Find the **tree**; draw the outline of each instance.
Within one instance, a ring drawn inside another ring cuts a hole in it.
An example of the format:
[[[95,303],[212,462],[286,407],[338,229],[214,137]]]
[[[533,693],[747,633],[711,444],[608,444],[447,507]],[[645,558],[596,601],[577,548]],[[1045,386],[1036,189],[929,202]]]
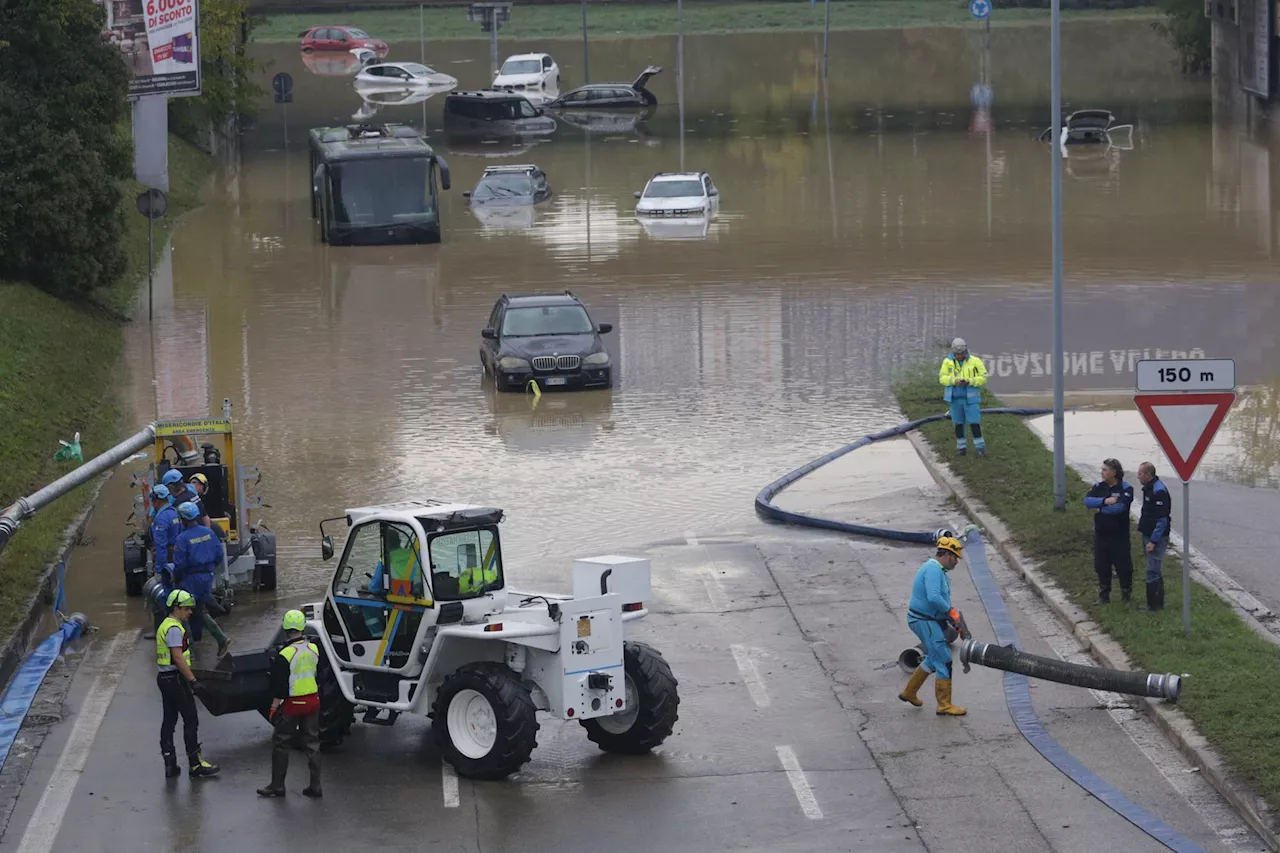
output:
[[[130,175],[131,145],[128,135],[128,73],[117,51],[103,40],[104,14],[91,0],[9,0],[0,6],[0,31],[6,36],[0,49],[0,192],[0,277],[23,280],[60,295],[83,294],[114,282],[124,272],[123,228],[118,181]]]
[[[1165,16],[1165,21],[1153,23],[1153,27],[1168,39],[1179,54],[1184,72],[1201,73],[1211,70],[1211,23],[1204,13],[1203,0],[1159,0],[1158,4]]]
[[[244,45],[251,23],[247,0],[200,0],[200,46],[202,69],[202,95],[193,99],[174,99],[170,104],[174,131],[188,138],[194,137],[201,125],[209,124],[220,129],[230,117],[237,114],[250,114],[263,90],[252,81],[251,75],[262,66],[246,54]]]

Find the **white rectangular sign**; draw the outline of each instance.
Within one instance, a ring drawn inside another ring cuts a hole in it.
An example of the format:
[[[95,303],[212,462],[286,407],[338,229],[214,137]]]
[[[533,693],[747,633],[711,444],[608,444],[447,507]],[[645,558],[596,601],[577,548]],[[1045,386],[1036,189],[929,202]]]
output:
[[[1170,359],[1166,360],[1139,360],[1136,365],[1137,390],[1143,392],[1213,391],[1230,391],[1235,389],[1235,363],[1233,359]]]

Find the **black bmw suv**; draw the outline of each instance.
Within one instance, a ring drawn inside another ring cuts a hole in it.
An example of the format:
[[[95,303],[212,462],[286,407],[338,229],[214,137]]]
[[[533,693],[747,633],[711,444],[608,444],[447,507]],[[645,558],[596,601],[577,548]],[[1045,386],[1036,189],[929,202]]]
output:
[[[498,390],[522,391],[532,378],[543,388],[612,388],[612,361],[599,335],[613,331],[611,323],[594,324],[585,308],[573,293],[566,291],[560,294],[503,295],[497,300],[482,335],[480,357],[483,369],[493,377]]]

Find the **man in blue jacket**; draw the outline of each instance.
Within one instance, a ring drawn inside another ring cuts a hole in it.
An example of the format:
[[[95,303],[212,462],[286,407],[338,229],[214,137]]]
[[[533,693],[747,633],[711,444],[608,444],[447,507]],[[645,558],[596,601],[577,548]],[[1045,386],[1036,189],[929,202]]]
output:
[[[917,694],[930,674],[935,674],[936,715],[961,716],[967,713],[966,709],[952,704],[951,649],[945,638],[945,626],[959,627],[960,615],[952,606],[948,574],[962,558],[963,546],[959,539],[943,536],[936,541],[936,555],[924,563],[916,574],[908,607],[908,625],[921,641],[925,650],[925,657],[898,698],[916,707],[923,705]]]
[[[1168,535],[1170,531],[1171,496],[1165,485],[1158,477],[1154,465],[1149,461],[1139,464],[1138,477],[1143,489],[1143,500],[1138,528],[1144,546],[1146,577],[1147,609],[1153,612],[1164,608],[1164,587],[1162,571],[1162,562],[1168,546]]]
[[[1098,604],[1109,604],[1111,588],[1111,577],[1113,566],[1120,583],[1123,604],[1131,600],[1133,568],[1130,535],[1130,510],[1134,497],[1134,488],[1123,480],[1123,468],[1117,459],[1104,459],[1100,472],[1102,479],[1092,487],[1084,499],[1084,504],[1094,513],[1094,565],[1099,585]]]
[[[198,642],[202,639],[203,627],[207,626],[218,644],[217,655],[222,658],[229,649],[229,640],[208,611],[212,596],[215,567],[220,563],[222,545],[212,530],[198,522],[199,509],[192,503],[185,502],[178,505],[177,512],[183,520],[185,529],[179,534],[175,549],[175,582],[191,594],[195,601],[195,611],[191,620],[192,642]]]
[[[170,493],[167,487],[158,483],[152,489],[150,495],[154,512],[151,525],[151,536],[153,547],[153,569],[167,586],[172,586],[172,574],[174,566],[174,548],[182,528],[176,510],[169,503]]]

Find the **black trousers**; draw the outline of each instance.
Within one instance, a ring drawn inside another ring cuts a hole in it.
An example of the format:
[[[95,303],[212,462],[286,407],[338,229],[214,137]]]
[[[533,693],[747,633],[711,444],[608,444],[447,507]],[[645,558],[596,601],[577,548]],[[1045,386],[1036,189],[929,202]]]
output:
[[[273,739],[273,784],[282,784],[287,771],[292,742],[297,732],[301,731],[303,747],[306,754],[313,785],[318,784],[320,768],[320,747],[319,726],[320,714],[318,710],[308,715],[291,717],[285,715],[282,709],[275,715]]]
[[[184,676],[176,672],[158,672],[157,681],[163,702],[163,718],[160,736],[160,743],[163,754],[174,754],[174,735],[179,715],[183,722],[185,751],[189,757],[200,750],[198,735],[198,718],[194,695]]]
[[[1102,536],[1094,533],[1094,566],[1098,579],[1100,595],[1110,595],[1112,570],[1113,567],[1122,591],[1128,593],[1132,588],[1133,564],[1130,538],[1127,532],[1120,534]]]

